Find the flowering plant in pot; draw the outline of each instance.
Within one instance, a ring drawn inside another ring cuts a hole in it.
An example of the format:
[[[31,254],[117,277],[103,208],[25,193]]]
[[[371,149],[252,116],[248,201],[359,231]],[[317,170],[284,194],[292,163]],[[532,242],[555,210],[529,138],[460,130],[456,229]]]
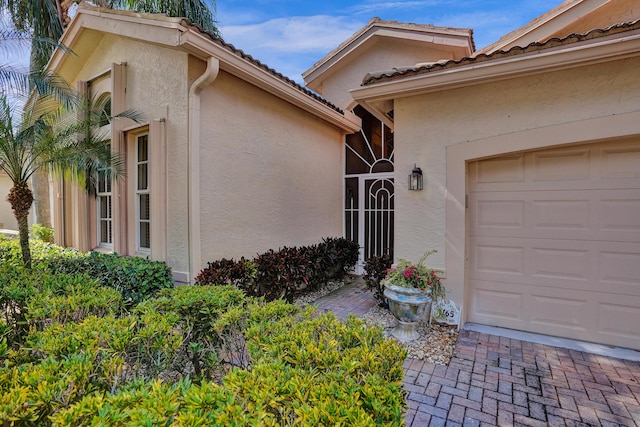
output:
[[[411,341],[419,337],[416,326],[426,313],[431,311],[431,304],[433,300],[438,300],[445,297],[445,289],[435,271],[426,267],[424,262],[428,256],[437,251],[433,250],[424,254],[415,265],[404,259],[399,260],[396,267],[389,269],[385,278],[381,283],[385,286],[384,295],[387,299],[390,311],[398,320],[398,325],[391,333],[401,341]]]
[[[399,260],[396,267],[393,267],[388,270],[385,278],[381,283],[387,286],[394,286],[417,289],[425,292],[429,294],[432,300],[436,301],[445,297],[445,289],[435,271],[426,267],[424,263],[427,257],[437,252],[437,250],[432,250],[425,253],[415,265],[409,261],[402,259]]]

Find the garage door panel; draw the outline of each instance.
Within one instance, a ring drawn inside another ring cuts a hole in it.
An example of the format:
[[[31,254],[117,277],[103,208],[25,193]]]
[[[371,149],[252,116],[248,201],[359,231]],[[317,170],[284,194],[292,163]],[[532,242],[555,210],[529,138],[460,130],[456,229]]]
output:
[[[619,294],[632,295],[636,295],[640,296],[640,243],[626,243],[623,245],[617,245],[613,243],[605,243],[599,253],[598,266],[598,276],[594,276],[601,285],[602,290]]]
[[[603,342],[621,342],[621,346],[636,348],[640,348],[640,314],[640,298],[636,297],[626,297],[624,304],[614,297],[602,297],[597,306],[597,340]]]
[[[589,289],[593,275],[597,273],[597,252],[584,249],[579,242],[567,240],[533,239],[474,236],[469,239],[469,266],[470,276],[481,280],[505,282],[509,282],[526,285],[536,284],[540,286],[556,286],[559,280],[563,282],[563,286],[581,290]]]
[[[476,204],[476,209],[477,215],[474,219],[478,229],[488,228],[492,229],[501,228],[509,229],[508,233],[512,233],[514,228],[518,230],[525,230],[525,200],[474,200],[471,202]]]
[[[556,289],[552,295],[547,295],[538,288],[524,285],[475,281],[472,285],[473,293],[470,306],[469,321],[514,329],[523,329],[528,331],[591,341],[602,342],[632,348],[640,348],[640,305],[640,300],[635,297],[629,298],[627,303],[621,305],[616,297],[606,298],[596,292],[584,292],[578,296],[569,290]]]
[[[623,141],[610,141],[512,155],[469,163],[468,232],[467,245],[468,251],[469,321],[640,349],[640,137]]]
[[[602,195],[598,205],[599,231],[610,234],[614,240],[622,239],[627,236],[634,241],[640,241],[640,190],[628,191],[611,191]]]
[[[541,192],[509,192],[473,193],[469,196],[471,235],[528,238],[558,238],[594,241],[622,241],[635,242],[640,241],[640,189],[628,190],[584,190]]]
[[[558,181],[569,180],[582,180],[589,181],[592,175],[591,167],[591,153],[589,149],[584,147],[573,149],[561,149],[528,154],[527,159],[532,163],[531,167],[525,169],[531,181],[537,182],[546,181],[551,181],[556,185]]]
[[[524,312],[523,308],[524,302],[527,296],[523,292],[527,289],[521,286],[510,284],[506,284],[495,282],[477,280],[472,283],[473,294],[471,300],[472,302],[470,307],[469,320],[477,323],[499,322],[500,326],[515,328],[525,325],[524,320],[522,316]]]
[[[573,233],[583,234],[590,229],[592,218],[592,212],[591,201],[587,199],[574,200],[563,198],[561,194],[554,195],[554,199],[548,198],[545,200],[534,200],[530,201],[531,209],[532,233],[538,233],[539,230],[548,231],[553,230],[554,233],[568,231]]]
[[[559,239],[531,239],[476,236],[470,238],[468,243],[470,252],[469,276],[482,280],[540,286],[561,287],[578,291],[610,292],[622,295],[640,295],[640,242],[589,242]]]
[[[573,286],[581,289],[585,285],[590,282],[590,277],[593,273],[592,265],[594,254],[590,251],[573,247],[569,248],[537,248],[535,247],[531,249],[531,271],[530,275],[532,283],[541,283],[573,280],[574,281],[583,282],[583,286]],[[566,245],[566,242],[559,242],[562,243]]]
[[[486,160],[472,164],[469,172],[476,185],[481,186],[484,184],[492,184],[491,187],[497,183],[521,183],[525,181],[524,170],[525,155],[523,153],[519,154],[509,155]]]
[[[550,295],[546,295],[536,294],[536,289],[532,289],[533,293],[531,300],[530,315],[530,323],[537,326],[538,330],[553,329],[557,335],[572,334],[572,335],[585,333],[594,326],[588,324],[592,322],[590,313],[593,312],[593,304],[584,295],[578,296],[573,292],[560,291]]]
[[[602,158],[600,173],[601,177],[607,179],[631,178],[635,180],[640,177],[640,143],[635,141],[623,144],[619,144],[616,146],[602,148],[601,154]]]
[[[483,243],[482,238],[471,242],[471,250],[473,251],[471,268],[474,273],[474,277],[490,280],[507,277],[509,281],[517,280],[518,276],[523,281],[525,277],[525,249],[515,241],[507,239],[503,239],[500,241]]]
[[[541,190],[553,190],[582,188],[589,189],[638,188],[638,178],[640,178],[640,140],[617,141],[549,150],[538,152],[518,153],[483,160],[469,164],[469,181],[477,191]]]

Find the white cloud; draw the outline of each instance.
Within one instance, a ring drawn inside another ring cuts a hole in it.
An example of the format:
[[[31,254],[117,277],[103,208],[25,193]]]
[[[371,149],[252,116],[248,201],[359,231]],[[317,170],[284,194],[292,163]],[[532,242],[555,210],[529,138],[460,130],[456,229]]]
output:
[[[302,84],[301,74],[367,23],[346,17],[335,17],[322,15],[271,19],[258,24],[222,26],[223,39],[281,73]]]
[[[273,19],[256,24],[229,26],[223,26],[222,30],[225,40],[250,53],[254,52],[258,53],[267,50],[276,52],[297,53],[322,52],[327,53],[363,26],[367,22],[356,21],[350,18],[319,15],[315,16],[303,16]]]
[[[368,0],[340,11],[349,14],[365,14],[369,16],[372,14],[378,14],[383,11],[388,10],[394,12],[405,11],[411,9],[421,9],[428,8],[451,3],[447,1],[437,0],[399,1]]]

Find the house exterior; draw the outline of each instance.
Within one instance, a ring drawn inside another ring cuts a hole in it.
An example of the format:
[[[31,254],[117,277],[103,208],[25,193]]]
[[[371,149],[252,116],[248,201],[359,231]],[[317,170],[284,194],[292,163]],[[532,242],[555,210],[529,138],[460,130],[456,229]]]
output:
[[[355,100],[378,116],[386,115],[394,132],[396,179],[401,180],[416,164],[424,171],[425,191],[396,188],[395,256],[414,260],[428,248],[440,250],[431,260],[433,267],[444,268],[450,297],[462,305],[465,321],[640,349],[640,91],[640,7],[633,1],[568,1],[485,50],[464,58],[374,72],[364,77],[362,86],[349,91]]]
[[[178,281],[189,282],[208,261],[224,257],[251,256],[272,247],[312,243],[327,235],[343,235],[361,244],[361,260],[387,252],[416,262],[425,251],[437,249],[428,266],[442,270],[449,297],[462,307],[465,321],[640,349],[640,167],[640,7],[627,0],[569,0],[490,46],[476,52],[471,30],[373,20],[303,74],[306,90],[221,40],[212,38],[184,20],[82,6],[62,41],[76,52],[76,56],[55,54],[49,66],[92,96],[110,96],[113,114],[128,109],[140,110],[148,119],[142,124],[115,120],[110,126],[113,150],[124,154],[128,177],[100,186],[97,198],[89,198],[69,183],[57,182],[54,211],[57,242],[85,249],[109,250],[168,261]],[[424,190],[410,192],[405,181],[415,166],[423,170]]]
[[[143,124],[117,119],[103,130],[110,132],[113,151],[124,155],[127,177],[111,183],[101,179],[94,199],[72,183],[57,181],[54,193],[54,227],[57,243],[85,250],[102,250],[166,261],[172,267],[176,281],[190,282],[208,262],[225,257],[251,257],[270,248],[316,243],[323,237],[344,235],[343,206],[345,150],[345,134],[361,135],[361,118],[352,113],[347,90],[342,90],[339,106],[288,79],[220,39],[214,38],[182,19],[97,8],[83,3],[62,40],[76,55],[56,52],[48,66],[93,99],[110,102],[112,114],[131,109],[145,116]],[[453,41],[433,42],[443,32],[431,26],[404,25],[373,20],[365,32],[358,33],[350,40],[358,43],[365,39],[364,49],[356,48],[361,58],[387,57],[376,51],[378,45],[397,38],[411,46],[377,65],[387,67],[400,58],[412,63],[425,59],[424,53],[416,55],[415,46],[426,47],[432,58],[459,56],[472,53],[470,29],[446,36]],[[368,67],[361,67],[350,74],[349,87],[356,86]],[[377,135],[384,125],[367,115],[367,129]],[[392,173],[391,150],[379,155],[385,161],[384,174]],[[393,217],[386,215],[386,233]]]
[[[73,183],[58,181],[55,188],[54,223],[56,242],[84,250],[103,250],[167,261],[177,281],[190,282],[207,262],[224,257],[251,256],[275,246],[313,243],[326,236],[341,235],[341,164],[343,135],[359,129],[360,120],[349,112],[344,112],[233,47],[181,19],[108,10],[82,5],[62,40],[76,55],[56,52],[48,66],[92,98],[109,97],[113,114],[132,109],[145,117],[143,124],[117,119],[110,126],[112,150],[125,156],[126,177],[113,182],[100,181],[96,199],[87,195]]]

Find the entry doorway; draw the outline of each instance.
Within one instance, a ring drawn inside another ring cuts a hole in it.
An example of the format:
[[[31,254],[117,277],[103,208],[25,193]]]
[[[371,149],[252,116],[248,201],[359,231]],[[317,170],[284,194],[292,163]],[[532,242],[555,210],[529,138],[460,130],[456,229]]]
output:
[[[361,107],[358,106],[352,111],[362,119],[362,130],[358,133],[347,135],[345,143],[345,237],[360,244],[360,256],[355,272],[362,275],[365,260],[375,255],[389,254],[393,257],[394,237],[394,154],[393,135],[389,128]]]

